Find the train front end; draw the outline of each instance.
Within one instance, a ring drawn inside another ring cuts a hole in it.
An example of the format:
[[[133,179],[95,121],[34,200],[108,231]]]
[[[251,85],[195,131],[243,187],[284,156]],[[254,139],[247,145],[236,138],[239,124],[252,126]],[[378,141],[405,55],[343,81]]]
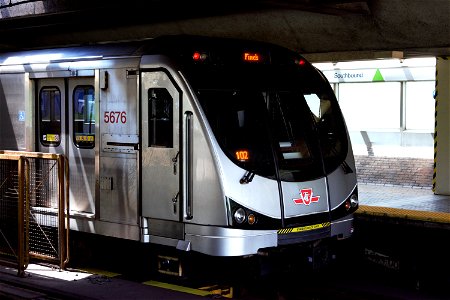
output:
[[[201,125],[201,134],[194,132],[193,155],[194,217],[185,221],[185,240],[190,243],[190,250],[216,256],[242,256],[256,254],[267,249],[286,248],[295,245],[313,244],[323,240],[335,240],[349,238],[353,232],[353,213],[358,209],[358,195],[355,164],[350,141],[344,119],[333,91],[323,74],[298,54],[278,46],[257,43],[253,44],[224,41],[203,44],[196,41],[184,46],[188,49],[179,57],[181,62],[180,73],[187,84],[198,121]],[[205,195],[213,182],[218,182],[220,193],[213,195]],[[200,136],[206,141],[201,148],[197,146],[200,139],[194,140]],[[211,154],[203,157],[197,155],[207,152]],[[207,165],[214,168],[214,172],[206,169]],[[205,163],[213,159],[212,165]]]

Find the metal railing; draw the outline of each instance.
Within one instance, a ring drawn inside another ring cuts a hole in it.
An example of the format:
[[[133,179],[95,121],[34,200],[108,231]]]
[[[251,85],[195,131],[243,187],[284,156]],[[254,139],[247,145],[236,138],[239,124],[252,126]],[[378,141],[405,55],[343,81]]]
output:
[[[69,202],[68,197],[69,189],[68,162],[64,155],[33,152],[11,151],[0,151],[0,260],[9,265],[17,265],[18,275],[23,275],[31,258],[59,263],[60,268],[64,269],[69,259]]]

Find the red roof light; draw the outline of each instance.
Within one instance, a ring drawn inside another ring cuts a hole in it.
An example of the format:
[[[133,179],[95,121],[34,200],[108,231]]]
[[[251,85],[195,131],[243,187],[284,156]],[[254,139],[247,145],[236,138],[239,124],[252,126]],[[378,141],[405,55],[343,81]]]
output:
[[[306,63],[307,62],[303,59],[298,59],[300,60],[296,59],[295,62],[297,64],[301,66],[305,65]]]
[[[208,55],[206,53],[194,52],[192,57],[194,61],[205,61],[208,57]]]
[[[198,61],[196,60],[200,60],[201,56],[202,55],[198,52],[194,52],[193,56],[193,60]]]

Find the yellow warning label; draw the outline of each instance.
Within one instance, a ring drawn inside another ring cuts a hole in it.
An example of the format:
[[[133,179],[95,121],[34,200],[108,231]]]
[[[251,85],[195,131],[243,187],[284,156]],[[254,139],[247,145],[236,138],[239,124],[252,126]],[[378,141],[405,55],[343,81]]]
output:
[[[76,137],[76,141],[79,142],[94,142],[94,136],[92,135],[86,135],[88,136],[82,135],[77,135]]]
[[[285,234],[301,232],[319,229],[327,227],[328,227],[332,224],[329,222],[324,222],[326,223],[322,223],[310,225],[299,227],[290,228],[280,229],[276,232],[279,234]]]
[[[49,142],[58,142],[59,140],[59,134],[46,134],[46,136],[45,140]]]

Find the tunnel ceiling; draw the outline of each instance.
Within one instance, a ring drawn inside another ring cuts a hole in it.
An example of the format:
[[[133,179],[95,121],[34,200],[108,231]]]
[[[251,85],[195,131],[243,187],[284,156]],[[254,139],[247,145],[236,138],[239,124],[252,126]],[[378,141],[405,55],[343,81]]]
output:
[[[379,57],[402,53],[405,57],[435,55],[450,55],[450,0],[369,0],[365,1],[325,0],[294,0],[268,1],[248,0],[210,1],[200,0],[196,1],[146,0],[111,1],[101,0],[81,1],[59,0],[48,1],[18,0],[0,0],[0,51],[4,51],[65,45],[86,44],[123,40],[145,39],[167,34],[192,34],[243,38],[271,42],[278,44],[307,55],[314,60],[337,60]]]

